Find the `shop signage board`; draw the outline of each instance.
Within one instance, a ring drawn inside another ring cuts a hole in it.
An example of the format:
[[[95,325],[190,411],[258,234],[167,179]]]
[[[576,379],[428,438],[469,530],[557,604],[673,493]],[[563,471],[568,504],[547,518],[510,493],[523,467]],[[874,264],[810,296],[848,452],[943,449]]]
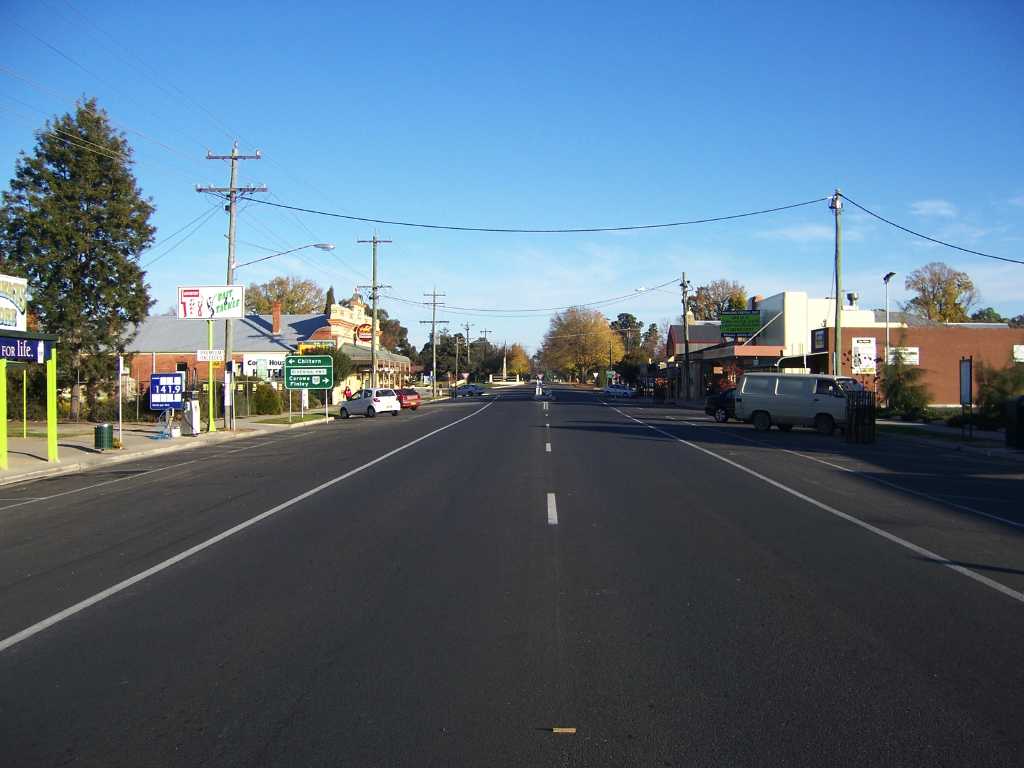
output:
[[[851,369],[853,374],[868,374],[872,375],[876,373],[876,339],[873,337],[854,337],[852,341]]]
[[[182,409],[185,386],[185,374],[180,372],[154,374],[150,375],[149,406],[150,410],[178,410]]]
[[[49,357],[53,342],[39,339],[30,339],[14,337],[0,337],[0,358],[12,361],[38,363],[45,363]]]
[[[356,328],[357,338],[359,341],[370,342],[372,338],[372,328],[371,324],[362,324]]]
[[[243,354],[243,373],[248,376],[256,376],[263,379],[281,377],[286,355],[271,354]]]
[[[0,275],[0,329],[25,332],[27,328],[27,279],[23,278],[5,275]]]
[[[896,355],[900,354],[902,361],[905,365],[920,366],[920,347],[891,347],[889,351],[889,364],[894,364],[896,360]]]
[[[299,342],[297,346],[297,350],[300,355],[322,350],[327,351],[334,351],[337,347],[336,343],[332,340],[312,340],[314,341]]]
[[[317,356],[313,355],[287,355],[285,359],[283,368],[284,372],[285,387],[289,389],[327,389],[333,387],[333,358],[328,355]]]
[[[1015,363],[1020,363],[1024,362],[1024,345],[1013,345],[1013,359]]]
[[[961,406],[970,408],[973,404],[973,389],[972,385],[973,377],[973,357],[960,358],[959,367],[960,399]]]
[[[178,286],[178,318],[210,320],[215,319],[240,319],[244,317],[244,302],[245,286]]]
[[[759,310],[724,311],[720,316],[720,333],[724,336],[752,336],[761,328],[761,316]]]
[[[223,362],[225,358],[225,353],[224,349],[199,349],[196,353],[196,358],[197,362]]]

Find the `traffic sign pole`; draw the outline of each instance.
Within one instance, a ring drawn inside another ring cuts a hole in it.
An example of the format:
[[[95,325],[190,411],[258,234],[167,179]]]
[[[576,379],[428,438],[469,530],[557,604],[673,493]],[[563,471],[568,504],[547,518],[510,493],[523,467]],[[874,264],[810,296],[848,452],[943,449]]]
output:
[[[209,427],[208,431],[212,433],[216,431],[215,418],[215,396],[213,355],[211,354],[208,363],[208,397]],[[213,347],[213,319],[207,320],[208,326],[208,349],[212,351]]]

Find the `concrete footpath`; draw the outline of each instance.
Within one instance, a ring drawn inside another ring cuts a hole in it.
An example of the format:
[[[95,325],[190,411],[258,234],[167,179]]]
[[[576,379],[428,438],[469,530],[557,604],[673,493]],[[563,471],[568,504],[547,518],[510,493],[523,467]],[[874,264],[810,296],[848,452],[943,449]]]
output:
[[[287,424],[267,423],[262,420],[288,417],[259,416],[237,419],[237,430],[223,431],[218,424],[218,431],[191,437],[162,438],[162,425],[150,423],[125,423],[123,427],[123,448],[103,451],[94,448],[94,424],[87,422],[61,423],[58,428],[58,463],[47,463],[45,423],[29,423],[27,437],[22,437],[21,425],[12,421],[9,426],[8,469],[0,472],[0,486],[41,478],[84,471],[163,453],[169,453],[217,444],[241,438],[271,434],[294,428],[313,427],[334,420],[337,414],[337,407],[332,407],[329,417],[309,420]],[[113,436],[117,437],[117,428],[115,424]]]

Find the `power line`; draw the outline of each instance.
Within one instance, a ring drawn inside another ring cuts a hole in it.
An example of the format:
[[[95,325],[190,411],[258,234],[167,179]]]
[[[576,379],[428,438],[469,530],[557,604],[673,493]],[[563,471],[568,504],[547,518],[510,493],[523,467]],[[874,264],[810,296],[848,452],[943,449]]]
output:
[[[931,242],[963,252],[1001,261],[1020,264],[1024,264],[1024,260],[1014,259],[990,254],[966,248],[917,232],[885,218],[861,205],[844,194],[840,193],[840,196],[864,212],[877,219],[907,233]]]
[[[655,224],[606,227],[576,228],[514,228],[476,227],[419,223],[354,216],[276,203],[266,200],[255,200],[261,204],[306,213],[369,223],[439,230],[497,233],[554,234],[589,233],[640,230],[666,228],[730,220],[782,211],[823,202],[830,198],[822,197],[813,200],[760,210],[715,217]]]
[[[176,243],[162,253],[156,256],[144,264],[141,268],[146,269],[175,250],[200,230],[212,217],[221,207],[217,204],[194,219],[190,222],[162,241],[160,245],[165,245],[172,239],[181,232],[194,224],[194,228],[183,237]]]

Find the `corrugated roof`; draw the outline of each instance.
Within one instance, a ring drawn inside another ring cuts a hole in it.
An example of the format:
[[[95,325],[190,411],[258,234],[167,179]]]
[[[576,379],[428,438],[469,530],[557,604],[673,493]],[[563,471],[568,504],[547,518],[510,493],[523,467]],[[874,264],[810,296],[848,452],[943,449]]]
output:
[[[720,321],[716,320],[696,320],[689,323],[689,335],[690,341],[717,343],[721,341]],[[673,339],[680,340],[676,343],[682,343],[684,329],[682,325],[671,325]]]
[[[318,330],[328,324],[324,314],[305,314],[301,315],[281,315],[281,334],[271,335],[272,315],[252,315],[233,321],[233,349],[239,353],[256,353],[260,352],[283,353],[294,349]],[[176,316],[160,315],[148,317],[137,326],[137,334],[127,348],[128,353],[191,353],[208,347],[208,334],[207,323],[200,320],[179,320]],[[356,362],[370,361],[370,348],[343,343],[341,348]],[[220,349],[224,347],[224,321],[218,320],[213,323],[214,338],[213,346]],[[383,350],[378,350],[378,355],[387,360],[410,362],[407,357]]]

